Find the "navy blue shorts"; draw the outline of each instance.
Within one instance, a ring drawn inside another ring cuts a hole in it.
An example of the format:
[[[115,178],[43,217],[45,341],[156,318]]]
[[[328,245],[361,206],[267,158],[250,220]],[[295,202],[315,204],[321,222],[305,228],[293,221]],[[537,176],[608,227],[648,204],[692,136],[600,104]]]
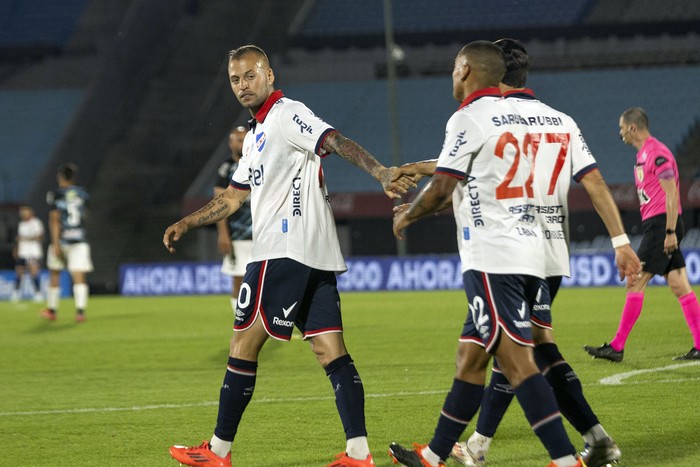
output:
[[[534,276],[524,275],[489,274],[473,270],[463,273],[464,288],[469,302],[469,312],[460,337],[460,342],[472,342],[483,346],[487,352],[492,352],[500,337],[501,332],[505,332],[510,339],[519,344],[530,347],[534,346],[532,338],[531,325],[531,306],[534,302],[541,285],[540,279]]]
[[[248,263],[239,294],[235,313],[234,330],[241,331],[247,329],[260,317],[268,334],[273,338],[286,341],[290,340],[294,325],[301,331],[305,339],[317,335],[330,332],[342,332],[342,324],[340,302],[335,273],[312,268],[290,259],[282,258]]]
[[[540,328],[552,330],[552,322],[551,305],[560,285],[562,276],[553,276],[546,279],[540,279],[539,289],[531,306],[532,311],[531,318],[532,324]]]

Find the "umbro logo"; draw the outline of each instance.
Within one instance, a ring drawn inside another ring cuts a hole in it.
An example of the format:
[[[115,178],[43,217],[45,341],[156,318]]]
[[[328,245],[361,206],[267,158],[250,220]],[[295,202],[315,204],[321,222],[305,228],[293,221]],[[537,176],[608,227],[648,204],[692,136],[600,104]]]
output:
[[[288,318],[289,314],[290,314],[297,304],[299,302],[295,302],[288,308],[281,307],[285,318]]]

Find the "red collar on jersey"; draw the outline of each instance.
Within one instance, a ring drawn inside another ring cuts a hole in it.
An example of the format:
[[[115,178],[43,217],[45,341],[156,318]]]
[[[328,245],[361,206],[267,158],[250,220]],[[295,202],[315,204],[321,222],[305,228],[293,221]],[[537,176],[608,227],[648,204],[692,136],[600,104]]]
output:
[[[529,99],[535,99],[534,91],[528,88],[520,88],[522,89],[517,89],[506,91],[503,95],[504,98],[513,97]]]
[[[488,88],[481,89],[472,93],[463,100],[458,109],[459,110],[465,107],[476,100],[482,97],[489,96],[501,97],[500,91],[498,87],[490,87]]]
[[[263,104],[254,117],[254,121],[261,123],[265,120],[266,117],[273,105],[284,96],[281,90],[276,90],[268,96],[267,100]]]

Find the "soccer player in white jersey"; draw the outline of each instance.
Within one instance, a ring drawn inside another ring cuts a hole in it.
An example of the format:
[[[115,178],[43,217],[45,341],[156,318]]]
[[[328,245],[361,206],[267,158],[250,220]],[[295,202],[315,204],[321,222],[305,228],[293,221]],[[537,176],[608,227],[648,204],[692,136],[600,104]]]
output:
[[[554,340],[550,305],[556,295],[563,276],[569,276],[568,221],[567,196],[572,178],[584,186],[613,240],[617,264],[621,275],[629,275],[632,281],[641,270],[641,264],[631,247],[625,233],[617,207],[575,121],[567,115],[552,108],[536,99],[533,91],[525,88],[529,65],[527,50],[518,40],[503,39],[495,42],[504,52],[506,60],[506,73],[500,85],[504,98],[516,108],[520,117],[526,120],[529,128],[529,151],[535,162],[534,183],[540,187],[541,202],[535,207],[545,235],[546,280],[542,285],[542,292],[532,312],[533,336],[535,343],[534,356],[538,366],[552,387],[562,413],[583,436],[585,447],[582,457],[588,467],[599,467],[619,460],[620,452],[613,440],[606,433],[584,396],[581,384],[575,372],[561,354]],[[452,458],[466,465],[485,465],[485,456],[495,432],[513,397],[512,388],[494,359],[493,373],[483,399],[475,432],[466,443],[457,443],[452,452]]]
[[[15,265],[16,277],[15,288],[12,294],[12,300],[17,302],[21,297],[21,288],[24,275],[28,272],[34,287],[34,300],[41,300],[40,279],[40,267],[43,256],[43,248],[42,244],[44,236],[44,227],[42,222],[34,215],[34,211],[31,206],[23,205],[19,209],[20,221],[18,225],[16,250],[14,252],[16,259],[16,267]]]
[[[221,390],[216,428],[211,439],[195,447],[172,446],[170,455],[186,466],[231,466],[231,448],[241,417],[254,391],[259,352],[269,337],[288,342],[294,326],[299,328],[329,378],[335,392],[336,404],[346,435],[346,447],[329,466],[373,466],[374,462],[368,445],[364,414],[364,392],[362,382],[344,343],[339,297],[335,275],[347,269],[340,249],[321,164],[321,158],[333,152],[359,167],[379,181],[389,198],[396,198],[416,184],[406,177],[400,177],[398,168],[386,168],[358,144],[344,136],[311,112],[303,103],[289,99],[273,87],[275,77],[265,53],[258,46],[246,45],[230,52],[228,70],[231,87],[237,99],[253,116],[243,147],[243,156],[228,188],[201,209],[167,228],[163,238],[164,245],[173,253],[173,246],[189,229],[216,222],[234,213],[250,195],[253,224],[253,252],[239,294],[227,370]]]
[[[576,450],[567,437],[552,389],[533,361],[530,308],[545,272],[542,232],[536,221],[534,207],[538,197],[537,186],[531,182],[532,164],[526,153],[527,126],[517,118],[517,110],[501,96],[498,85],[505,72],[505,60],[501,50],[489,41],[476,41],[465,46],[457,55],[452,75],[454,98],[462,103],[447,123],[445,139],[432,180],[423,189],[412,204],[397,207],[394,220],[394,234],[402,239],[402,230],[412,223],[445,207],[451,198],[457,229],[464,284],[470,310],[458,343],[456,375],[441,411],[433,437],[429,444],[409,449],[395,443],[390,444],[390,453],[398,463],[411,467],[443,466],[455,443],[479,408],[484,390],[486,369],[491,356],[495,355],[509,380],[532,428],[548,451],[552,461],[550,466],[582,466]]]

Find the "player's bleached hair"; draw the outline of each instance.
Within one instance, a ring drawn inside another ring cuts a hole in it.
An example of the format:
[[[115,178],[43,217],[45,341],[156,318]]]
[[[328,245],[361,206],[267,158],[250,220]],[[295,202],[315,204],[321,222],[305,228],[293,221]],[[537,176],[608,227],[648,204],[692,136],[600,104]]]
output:
[[[252,44],[247,44],[249,45],[244,45],[230,51],[229,52],[229,61],[234,60],[238,60],[248,53],[253,53],[257,55],[263,59],[264,63],[269,69],[270,63],[267,55],[262,48]]]
[[[469,43],[460,50],[458,56],[464,56],[472,69],[477,73],[485,85],[493,86],[497,86],[500,82],[506,70],[504,55],[500,48],[489,41],[481,40]]]
[[[57,173],[64,179],[68,181],[73,181],[76,177],[78,173],[78,168],[76,164],[72,163],[65,163],[60,166]]]
[[[627,124],[635,124],[637,128],[642,129],[649,129],[649,122],[648,117],[645,111],[640,107],[633,107],[624,111],[621,116],[623,121]]]
[[[529,63],[527,51],[521,42],[515,39],[503,38],[493,42],[502,50],[505,57],[506,71],[501,81],[502,83],[515,88],[521,88],[525,86],[529,70]]]

